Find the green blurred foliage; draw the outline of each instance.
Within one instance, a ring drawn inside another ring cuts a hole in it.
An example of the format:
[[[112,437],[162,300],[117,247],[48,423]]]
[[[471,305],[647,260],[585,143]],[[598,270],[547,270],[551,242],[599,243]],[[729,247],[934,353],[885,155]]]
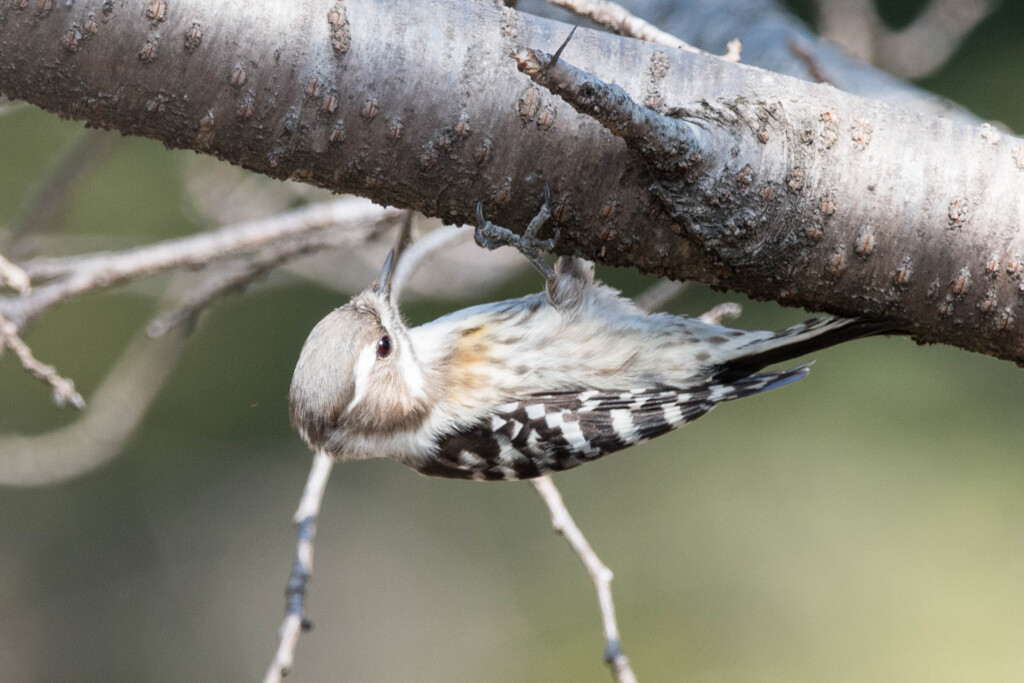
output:
[[[1019,407],[1024,399],[1024,374],[1012,365],[949,348],[916,346],[907,340],[870,339],[820,353],[811,376],[797,385],[723,407],[683,430],[557,478],[566,500],[598,552],[616,573],[615,592],[626,651],[643,681],[1014,680],[1024,671],[1024,436]],[[308,453],[286,423],[286,396],[291,369],[308,329],[340,300],[333,292],[288,282],[227,299],[210,310],[146,420],[116,461],[79,479],[48,488],[2,490],[0,505],[0,680],[251,680],[261,675],[273,649],[294,542],[289,520],[307,471]],[[329,488],[320,527],[310,611],[317,628],[300,642],[296,680],[401,681],[606,681],[593,591],[576,559],[550,529],[546,511],[528,485],[470,484],[426,479],[383,460],[340,466]],[[190,153],[168,152],[155,142],[126,139],[76,187],[54,232],[108,247],[140,244],[201,229],[185,193],[181,170]],[[74,378],[87,399],[133,334],[156,312],[157,283],[86,297],[48,313],[27,336],[38,356]],[[1008,1],[926,86],[1018,131],[1024,130],[1022,8]],[[15,216],[23,196],[80,126],[27,108],[0,120],[0,224]],[[44,432],[77,417],[53,407],[45,388],[5,357],[0,364],[0,434]],[[806,314],[696,288],[669,308],[696,314],[723,300],[742,300],[745,327],[781,327]],[[628,271],[604,271],[606,279],[634,294],[651,281]],[[447,309],[430,303],[409,307],[408,317],[420,323]],[[539,285],[532,272],[514,287],[516,294]],[[910,15],[889,2],[885,16],[904,22]]]

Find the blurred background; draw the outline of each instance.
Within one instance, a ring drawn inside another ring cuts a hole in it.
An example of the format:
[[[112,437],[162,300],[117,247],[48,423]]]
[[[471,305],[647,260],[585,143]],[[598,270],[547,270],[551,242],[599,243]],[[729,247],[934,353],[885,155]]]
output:
[[[685,429],[555,478],[572,513],[611,569],[625,651],[643,681],[1014,681],[1024,672],[1024,374],[1012,364],[944,347],[919,347],[906,340],[869,339],[819,353],[811,376],[797,385],[721,407]],[[327,274],[323,283],[281,271],[208,311],[139,428],[112,462],[77,479],[45,488],[0,488],[0,681],[251,680],[261,677],[274,649],[295,542],[290,522],[311,458],[287,422],[287,389],[298,352],[311,326],[348,296],[324,282],[367,283],[380,251],[361,260],[330,255],[301,270]],[[482,484],[426,479],[393,462],[373,461],[336,467],[320,521],[309,611],[316,628],[300,640],[295,681],[607,681],[596,602],[584,568],[549,526],[548,512],[529,484]],[[26,198],[77,143],[94,145],[89,165],[46,227],[38,253],[56,255],[126,247],[197,232],[241,217],[200,190],[220,181],[265,198],[268,212],[322,198],[148,141],[92,131],[27,106],[0,116],[0,226],[16,220]],[[27,337],[37,356],[73,378],[87,401],[136,333],[161,309],[159,294],[173,279],[167,276],[57,307],[33,325]],[[1024,131],[1024,8],[1007,1],[972,32],[951,60],[920,83],[1017,132]],[[49,391],[7,355],[0,360],[0,456],[16,435],[41,434],[74,422],[80,415],[53,407]],[[804,319],[806,313],[694,287],[668,305],[669,311],[696,315],[725,300],[745,305],[737,327],[776,328]],[[416,324],[458,307],[537,290],[538,275],[523,267],[494,290],[457,302],[418,297],[404,308]],[[924,2],[883,2],[881,17],[896,28],[912,20]],[[630,271],[602,269],[602,277],[634,295],[655,281]],[[811,21],[815,11],[808,1],[797,8]]]

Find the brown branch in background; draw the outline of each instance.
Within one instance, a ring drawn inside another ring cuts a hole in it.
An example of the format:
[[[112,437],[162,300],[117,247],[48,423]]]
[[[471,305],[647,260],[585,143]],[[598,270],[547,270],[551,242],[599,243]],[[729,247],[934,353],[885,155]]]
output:
[[[530,481],[549,509],[553,528],[563,536],[583,563],[596,589],[602,621],[605,644],[604,659],[611,669],[617,683],[637,683],[627,656],[620,651],[620,639],[611,590],[612,572],[600,559],[576,524],[566,507],[560,493],[549,476],[545,475]]]
[[[42,363],[35,358],[30,348],[21,338],[18,333],[18,327],[0,315],[0,355],[6,347],[15,353],[25,370],[49,384],[53,390],[53,400],[59,408],[69,403],[79,410],[85,409],[85,402],[82,396],[75,390],[74,382],[60,375],[53,366]]]
[[[166,270],[204,268],[224,259],[256,252],[251,261],[210,279],[205,287],[187,299],[177,313],[160,318],[153,328],[154,334],[160,334],[191,317],[218,297],[248,284],[253,279],[276,265],[322,248],[357,244],[400,218],[404,213],[396,209],[383,209],[366,200],[347,198],[308,206],[268,218],[225,227],[200,234],[118,252],[109,252],[65,258],[33,259],[20,268],[31,280],[53,280],[20,297],[0,297],[0,317],[5,323],[4,343],[16,351],[27,369],[53,386],[58,406],[68,401],[77,406],[84,403],[70,381],[59,376],[53,368],[37,363],[18,335],[30,321],[53,306],[86,292],[125,283]]]
[[[586,18],[620,35],[631,37],[677,49],[693,52],[701,52],[696,48],[634,15],[620,5],[604,0],[547,0],[552,5],[567,10],[578,16]]]
[[[312,568],[316,523],[323,499],[327,482],[334,464],[334,459],[322,450],[314,454],[313,462],[296,512],[293,519],[298,531],[298,538],[294,563],[286,588],[286,614],[279,631],[279,645],[264,678],[264,683],[279,683],[292,669],[297,642],[302,631],[311,628],[305,609],[306,590],[312,575]]]

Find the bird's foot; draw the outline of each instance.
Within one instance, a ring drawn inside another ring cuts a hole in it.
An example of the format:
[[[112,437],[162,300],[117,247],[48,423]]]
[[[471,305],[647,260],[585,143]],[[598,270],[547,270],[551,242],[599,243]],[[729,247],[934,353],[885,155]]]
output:
[[[507,245],[517,248],[548,281],[555,277],[554,269],[542,258],[542,252],[552,250],[559,240],[560,231],[556,229],[553,239],[540,239],[537,235],[551,215],[550,198],[550,188],[545,183],[545,200],[539,211],[530,222],[521,236],[508,229],[494,224],[484,218],[482,200],[477,205],[477,226],[475,232],[475,239],[478,245],[491,250]]]

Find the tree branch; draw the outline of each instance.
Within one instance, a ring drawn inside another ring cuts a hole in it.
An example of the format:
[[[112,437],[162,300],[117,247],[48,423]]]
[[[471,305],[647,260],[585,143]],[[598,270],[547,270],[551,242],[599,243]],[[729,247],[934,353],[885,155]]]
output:
[[[264,678],[264,683],[279,683],[292,669],[298,638],[302,631],[310,629],[311,625],[306,616],[305,601],[308,584],[312,576],[312,568],[316,523],[322,503],[327,482],[334,464],[334,459],[322,450],[314,454],[313,462],[294,519],[298,532],[295,561],[286,588],[286,616],[279,630],[279,644],[272,662]]]
[[[744,42],[743,63],[813,82],[825,80],[841,90],[923,113],[948,117],[972,125],[981,121],[964,107],[898,78],[839,49],[830,41],[817,35],[778,0],[717,0],[713,3],[702,0],[630,0],[626,4],[631,11],[654,22],[662,29],[696,47],[711,53],[722,53],[729,40],[738,37]]]
[[[21,338],[18,333],[18,327],[0,314],[0,356],[5,349],[10,349],[18,358],[24,369],[39,379],[48,383],[53,391],[53,400],[59,408],[69,403],[79,410],[85,409],[85,402],[82,396],[75,389],[73,381],[60,375],[54,367],[43,363],[37,360],[29,347]]]
[[[920,120],[914,137],[936,143],[921,154],[892,157],[887,119],[914,117],[864,100],[848,126],[826,102],[789,101],[785,104],[739,98],[675,109],[662,115],[640,106],[622,89],[537,50],[521,49],[514,54],[521,71],[603,125],[646,161],[661,208],[676,220],[675,228],[716,258],[716,270],[702,274],[707,282],[751,292],[774,280],[778,300],[818,309],[846,303],[837,310],[897,319],[920,341],[943,341],[1024,364],[1024,321],[1015,311],[1023,302],[1024,207],[1015,201],[1024,172],[1024,146],[1017,138],[1007,142],[991,125],[973,128]],[[896,181],[857,161],[866,155],[885,160]],[[956,154],[957,148],[973,150],[966,159]],[[997,206],[1009,214],[990,213]]]
[[[261,259],[271,265],[323,247],[352,245],[389,226],[401,216],[401,210],[386,210],[360,199],[346,198],[308,206],[264,219],[233,225],[187,237],[169,240],[120,252],[107,252],[67,258],[34,259],[21,266],[33,281],[52,280],[46,284],[36,287],[29,296],[0,298],[0,312],[19,329],[53,306],[84,293],[121,284],[168,270],[204,268],[220,260],[263,249]]]
[[[0,13],[0,67],[0,90],[69,116],[213,154],[275,177],[294,177],[338,191],[351,191],[458,223],[471,221],[476,200],[484,198],[487,215],[504,224],[524,225],[547,181],[556,195],[554,218],[563,232],[559,251],[638,268],[836,314],[896,317],[919,342],[944,342],[1018,362],[1024,361],[1024,316],[1017,315],[1023,242],[1017,188],[1024,169],[1024,142],[991,129],[957,125],[710,57],[581,29],[564,56],[601,83],[617,83],[632,101],[705,138],[688,166],[675,163],[683,145],[661,144],[638,155],[638,136],[625,145],[601,126],[514,70],[508,53],[525,46],[554,48],[566,34],[564,25],[481,3],[433,0],[403,4],[401,13],[370,0],[349,0],[327,13],[313,0],[296,1],[286,14],[253,2],[244,11],[187,0],[172,5],[160,20],[116,8],[80,40],[66,40],[69,22],[85,27],[89,10],[101,16],[99,4],[54,5],[48,11],[8,8]],[[203,25],[232,41],[205,40]],[[135,56],[110,70],[110,54]],[[748,60],[752,55],[751,39],[743,35]],[[434,32],[439,23],[459,30]],[[436,87],[409,91],[423,81]]]
[[[0,256],[0,284],[9,288],[20,294],[28,294],[31,289],[31,282],[29,277],[25,271],[5,258],[1,253]]]
[[[620,649],[620,639],[611,590],[612,572],[600,559],[576,524],[564,503],[560,493],[550,477],[547,475],[529,480],[550,511],[553,529],[564,537],[585,566],[597,592],[605,643],[604,659],[611,669],[617,683],[636,683],[636,679],[628,659]]]
[[[697,52],[696,48],[634,15],[621,5],[605,0],[547,0],[551,5],[565,9],[579,16],[584,17],[621,35],[627,36],[677,49]]]

